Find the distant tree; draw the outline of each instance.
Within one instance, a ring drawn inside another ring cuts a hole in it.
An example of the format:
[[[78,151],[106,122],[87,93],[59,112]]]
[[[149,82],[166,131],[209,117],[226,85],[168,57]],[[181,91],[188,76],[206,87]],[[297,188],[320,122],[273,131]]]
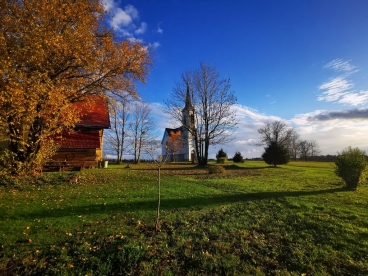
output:
[[[269,146],[273,143],[274,143],[281,146],[287,147],[290,141],[293,134],[294,133],[292,128],[290,128],[284,123],[280,121],[274,121],[272,124],[268,123],[265,127],[258,129],[258,133],[261,134],[261,144],[268,146]]]
[[[120,163],[122,162],[124,152],[127,148],[126,140],[128,131],[128,121],[130,116],[129,109],[130,109],[128,97],[125,97],[119,100],[115,99],[110,99],[109,104],[109,109],[111,128],[109,131],[105,132],[104,142],[106,150],[113,152],[117,157],[117,162]]]
[[[295,161],[297,158],[299,151],[299,134],[294,130],[292,130],[288,144],[288,146],[291,158]]]
[[[240,163],[244,162],[244,158],[243,157],[239,151],[237,151],[234,155],[232,159],[234,160],[232,161],[236,163]]]
[[[263,160],[269,165],[273,165],[275,167],[278,165],[286,164],[289,162],[290,158],[289,152],[285,145],[279,144],[274,141],[272,141],[265,149],[265,151],[262,156]]]
[[[320,154],[321,152],[319,148],[319,146],[316,140],[310,140],[309,143],[310,153],[310,157],[316,156]]]
[[[167,143],[166,153],[170,155],[172,155],[174,163],[175,161],[175,154],[181,151],[183,144],[182,134],[180,130],[179,130],[175,132],[174,131],[170,132],[170,134]]]
[[[230,89],[230,80],[222,78],[215,67],[205,62],[200,62],[199,69],[192,71],[188,71],[182,74],[182,78],[181,82],[176,83],[172,94],[166,104],[165,112],[171,115],[177,122],[182,123],[182,115],[183,103],[185,103],[188,89],[190,90],[190,99],[193,105],[195,113],[193,119],[195,124],[184,124],[183,126],[189,133],[195,145],[195,150],[199,164],[206,165],[208,161],[209,145],[225,144],[231,141],[233,133],[237,124],[236,114],[232,108],[236,102],[236,98],[234,94]]]
[[[140,163],[141,155],[144,150],[150,143],[150,141],[154,140],[156,136],[155,127],[153,119],[151,115],[151,110],[148,104],[144,102],[136,101],[132,108],[132,120],[130,124],[130,129],[131,135],[130,133],[132,153],[134,157],[134,163]]]
[[[358,148],[354,148],[348,147],[338,154],[335,161],[335,174],[343,179],[345,183],[347,188],[350,189],[355,190],[359,184],[366,180],[365,175],[366,168],[367,164],[367,160],[364,152]]]
[[[226,163],[227,159],[227,153],[221,148],[216,155],[217,163],[222,163],[222,164]]]
[[[299,140],[298,145],[298,150],[300,157],[306,161],[310,160],[312,156],[315,156],[320,153],[318,143],[314,140],[309,141],[307,140]]]
[[[217,158],[227,158],[227,154],[222,148],[217,152],[216,157]]]
[[[308,157],[310,156],[310,143],[306,140],[300,140],[298,144],[298,148],[299,154],[301,159],[304,159],[304,161],[308,161]]]

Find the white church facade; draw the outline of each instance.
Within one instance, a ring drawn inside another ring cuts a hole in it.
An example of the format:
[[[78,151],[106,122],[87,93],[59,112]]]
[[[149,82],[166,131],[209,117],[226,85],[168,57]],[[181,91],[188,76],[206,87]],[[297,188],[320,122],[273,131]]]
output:
[[[171,155],[166,159],[169,161],[188,161],[195,162],[196,160],[195,148],[194,144],[194,140],[192,136],[188,130],[194,128],[195,124],[195,110],[191,102],[190,94],[189,92],[189,88],[187,88],[186,100],[185,101],[185,106],[182,110],[182,126],[178,128],[166,128],[164,132],[163,138],[161,143],[162,149],[162,156]],[[176,133],[180,130],[181,136],[182,146],[180,151],[175,152],[175,158],[168,150],[168,143],[171,133]]]

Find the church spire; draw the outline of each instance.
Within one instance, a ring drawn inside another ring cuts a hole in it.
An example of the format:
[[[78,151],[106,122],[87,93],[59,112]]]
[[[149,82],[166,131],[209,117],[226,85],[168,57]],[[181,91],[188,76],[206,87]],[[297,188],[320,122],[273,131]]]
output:
[[[186,96],[185,105],[184,109],[189,110],[189,109],[193,109],[193,106],[191,102],[190,92],[189,88],[189,84],[187,81],[187,89]]]

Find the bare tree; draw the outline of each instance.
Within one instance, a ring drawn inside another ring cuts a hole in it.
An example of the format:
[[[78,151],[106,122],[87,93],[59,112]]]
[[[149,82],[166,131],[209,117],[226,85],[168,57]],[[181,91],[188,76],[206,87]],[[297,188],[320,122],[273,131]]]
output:
[[[161,145],[159,141],[152,140],[147,143],[147,145],[145,149],[146,154],[150,157],[150,161],[151,167],[156,168],[157,168],[158,174],[158,201],[155,227],[156,231],[160,231],[160,214],[161,194],[161,168],[166,161],[169,155],[165,155],[163,158],[159,158],[158,154],[157,153]]]
[[[295,161],[297,157],[299,150],[299,134],[294,130],[292,130],[291,133],[288,146],[291,158]]]
[[[310,154],[310,143],[306,140],[303,140],[299,141],[299,150],[300,158],[303,159],[305,160],[303,161],[308,161],[308,158]]]
[[[165,103],[166,105],[165,112],[171,115],[174,120],[183,124],[183,128],[188,131],[191,140],[194,141],[196,155],[199,163],[203,165],[207,164],[209,147],[210,145],[225,144],[233,140],[232,135],[237,124],[236,114],[231,108],[236,104],[236,97],[230,89],[230,80],[222,78],[215,67],[205,62],[200,62],[199,69],[192,71],[183,72],[180,82],[176,83],[171,96]],[[183,104],[189,101],[193,106],[194,113],[190,120],[194,123],[187,123],[182,121],[183,116],[182,113]]]
[[[272,124],[268,123],[265,127],[258,129],[258,133],[261,134],[261,144],[269,146],[272,142],[282,146],[287,147],[289,144],[293,134],[295,133],[292,128],[290,128],[284,123],[280,121],[274,121]]]
[[[310,153],[310,157],[316,156],[316,155],[320,154],[320,151],[319,146],[316,140],[311,140],[309,141]]]
[[[115,98],[109,100],[109,108],[111,128],[110,131],[106,132],[105,137],[105,148],[108,150],[113,152],[117,157],[117,162],[121,163],[123,158],[123,154],[127,147],[126,143],[128,122],[130,114],[129,113],[129,101],[127,96],[118,100]]]
[[[151,110],[148,104],[144,102],[136,101],[132,108],[132,120],[130,124],[131,140],[132,153],[134,157],[134,162],[139,164],[141,156],[143,149],[148,145],[150,141],[154,140],[155,136],[156,136],[154,123],[151,114]]]

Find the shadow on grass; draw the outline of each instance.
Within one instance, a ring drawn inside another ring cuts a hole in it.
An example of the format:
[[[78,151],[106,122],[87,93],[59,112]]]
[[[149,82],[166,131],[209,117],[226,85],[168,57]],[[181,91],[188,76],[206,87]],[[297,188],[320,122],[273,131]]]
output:
[[[223,166],[225,170],[250,170],[267,169],[277,169],[281,167],[275,167],[277,168],[268,165],[260,166],[244,167],[233,164],[234,165]]]
[[[273,192],[243,193],[224,195],[214,195],[210,197],[198,197],[175,199],[161,199],[161,208],[164,210],[183,208],[198,208],[207,206],[241,202],[254,201],[266,199],[274,199],[288,197],[296,197],[303,196],[320,195],[341,192],[347,192],[347,190],[343,188],[335,188],[331,189],[314,191],[295,191]],[[88,215],[102,213],[110,214],[116,212],[122,213],[138,211],[152,211],[157,209],[157,200],[147,200],[146,201],[126,202],[105,205],[103,204],[67,207],[62,209],[47,210],[40,212],[36,212],[24,214],[17,216],[11,216],[10,219],[16,219],[20,217],[31,219],[37,218],[60,217],[82,215]]]

